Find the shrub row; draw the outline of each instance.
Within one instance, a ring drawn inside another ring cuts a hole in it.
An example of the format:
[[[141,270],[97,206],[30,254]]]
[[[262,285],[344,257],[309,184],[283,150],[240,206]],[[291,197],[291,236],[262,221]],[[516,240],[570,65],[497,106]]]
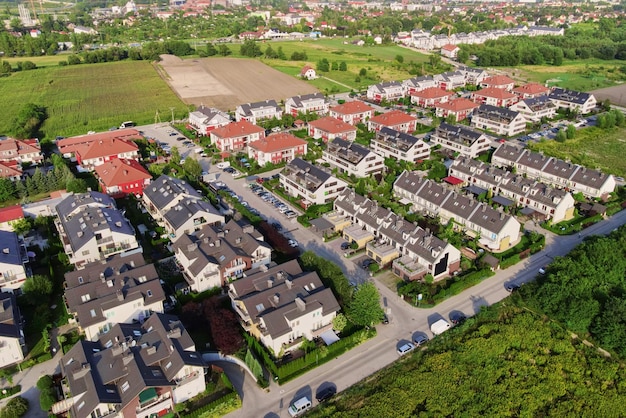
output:
[[[495,273],[490,269],[482,269],[460,277],[459,279],[446,288],[441,289],[438,293],[433,296],[434,303],[437,304],[448,298],[459,294],[465,290],[476,285],[485,279],[494,275]]]
[[[2,389],[0,393],[0,399],[3,399],[11,396],[21,391],[21,385],[17,385],[12,387]]]
[[[241,407],[241,402],[237,393],[235,392],[230,392],[230,393],[198,409],[187,414],[178,414],[182,418],[197,418],[220,417],[229,413]]]

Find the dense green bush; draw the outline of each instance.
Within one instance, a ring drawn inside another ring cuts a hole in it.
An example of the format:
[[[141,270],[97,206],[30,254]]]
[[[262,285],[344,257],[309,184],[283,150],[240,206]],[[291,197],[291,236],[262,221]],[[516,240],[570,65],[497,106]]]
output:
[[[230,393],[196,410],[186,414],[182,413],[178,414],[182,418],[199,418],[220,417],[229,413],[241,407],[241,400],[236,392],[230,392]]]

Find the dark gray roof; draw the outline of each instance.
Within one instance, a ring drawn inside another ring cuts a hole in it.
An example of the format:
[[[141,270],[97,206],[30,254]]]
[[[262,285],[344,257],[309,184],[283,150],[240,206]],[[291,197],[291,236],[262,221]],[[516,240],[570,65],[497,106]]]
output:
[[[412,172],[404,170],[393,185],[410,193],[415,194],[426,184],[426,181],[419,175],[415,172]]]
[[[142,255],[138,254],[129,259],[117,256],[105,263],[97,262],[86,265],[84,269],[66,274],[66,282],[65,298],[69,311],[77,313],[77,320],[83,328],[107,320],[103,312],[118,306],[137,301],[143,306],[165,300],[165,295],[160,283],[159,277],[153,264],[138,263]]]
[[[468,220],[473,223],[490,232],[499,233],[505,225],[511,218],[511,216],[498,211],[485,204],[480,204]]]
[[[548,97],[551,99],[559,100],[581,105],[585,104],[589,99],[592,95],[590,93],[582,92],[560,88],[554,88]]]
[[[597,170],[591,169],[585,167],[579,166],[576,171],[570,179],[572,182],[595,188],[600,188],[605,182],[609,176],[608,175]]]
[[[160,314],[153,314],[142,324],[116,324],[110,332],[104,335],[96,342],[79,341],[61,360],[61,372],[66,377],[72,396],[81,398],[71,406],[70,412],[73,417],[86,418],[99,403],[113,404],[118,411],[130,404],[140,393],[149,388],[176,386],[174,377],[185,365],[205,367],[200,354],[195,352],[193,342],[177,317]]]
[[[144,190],[144,196],[148,198],[151,203],[160,211],[169,205],[174,201],[183,197],[187,197],[199,200],[203,197],[192,187],[188,183],[183,180],[164,175],[162,175],[148,186]]]
[[[371,86],[370,87],[382,92],[389,88],[394,87],[401,87],[402,83],[398,81],[388,81],[386,82],[382,82],[375,85]]]
[[[528,152],[526,149],[520,148],[507,144],[501,144],[495,151],[492,157],[492,161],[494,157],[498,157],[506,160],[510,162],[509,165],[513,165],[513,163],[517,162],[524,152]]]
[[[416,144],[419,140],[418,138],[408,133],[401,132],[387,127],[382,127],[376,134],[376,140],[382,142],[388,143],[395,148],[403,151],[407,151]]]
[[[522,100],[528,107],[530,109],[535,112],[548,108],[554,108],[556,107],[549,97],[544,95],[539,96]]]
[[[294,96],[290,98],[294,103],[293,103],[295,107],[300,108],[304,107],[304,102],[311,101],[316,101],[320,99],[325,99],[325,98],[324,94],[317,92],[319,93],[314,93],[310,94]]]
[[[210,203],[204,200],[182,199],[163,215],[165,219],[174,229],[177,229],[184,225],[190,218],[194,218],[200,216],[205,213],[219,217],[222,216],[216,208]]]
[[[240,107],[244,115],[248,116],[252,116],[252,111],[257,109],[261,109],[271,107],[278,111],[282,110],[274,99],[262,101],[257,102],[241,104]]]
[[[67,197],[60,202],[55,207],[57,214],[67,216],[72,214],[83,207],[109,207],[116,208],[115,201],[109,196],[100,192],[88,191],[90,192],[74,194]]]
[[[312,187],[305,187],[311,191],[315,190],[322,184],[331,177],[331,174],[308,162],[300,158],[294,158],[281,172],[282,175],[300,184],[306,184]]]
[[[481,104],[474,115],[475,116],[483,117],[483,118],[491,120],[501,121],[509,123],[515,119],[520,113],[506,108],[499,107],[486,104]]]
[[[340,158],[356,165],[368,155],[373,152],[370,149],[354,142],[344,140],[339,138],[336,138],[329,143],[326,152],[338,158]]]
[[[19,266],[23,266],[22,257],[23,256],[22,251],[23,251],[16,233],[7,231],[0,230],[0,263]]]
[[[479,139],[484,135],[483,133],[470,128],[464,125],[454,125],[443,122],[437,128],[434,133],[435,136],[469,146],[470,145]]]
[[[15,338],[19,339],[23,337],[21,323],[21,317],[14,293],[2,292],[0,295],[0,337]]]

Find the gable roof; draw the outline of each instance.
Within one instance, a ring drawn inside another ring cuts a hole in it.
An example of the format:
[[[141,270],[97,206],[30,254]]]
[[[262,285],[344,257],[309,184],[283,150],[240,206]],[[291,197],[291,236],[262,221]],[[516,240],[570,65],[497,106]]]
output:
[[[455,93],[436,87],[430,87],[425,89],[411,93],[411,96],[413,96],[427,99],[432,98],[440,98],[444,97],[453,96]]]
[[[144,189],[144,196],[148,198],[153,205],[160,211],[162,210],[174,201],[182,197],[188,197],[194,199],[200,200],[202,197],[193,187],[183,180],[165,175],[162,175],[151,183],[150,186]]]
[[[370,122],[387,126],[393,126],[405,123],[409,123],[417,120],[416,118],[406,113],[399,110],[392,110],[388,112],[375,116],[370,119]]]
[[[21,177],[22,173],[21,166],[16,165],[15,161],[8,162],[4,161],[0,161],[0,178],[17,177]]]
[[[243,114],[247,116],[253,116],[253,110],[268,108],[274,108],[277,112],[282,110],[274,99],[270,99],[268,100],[250,103],[241,104],[238,109],[240,109]]]
[[[551,91],[549,88],[542,85],[538,83],[528,83],[523,85],[522,85],[513,89],[513,92],[521,95],[525,94],[532,95],[542,94],[546,94]]]
[[[273,133],[266,137],[256,141],[251,142],[248,146],[253,149],[266,153],[276,152],[293,148],[300,146],[306,145],[308,141],[306,141],[286,132],[281,132],[279,133]]]
[[[460,48],[456,45],[450,44],[446,44],[441,47],[442,50],[449,51],[451,52]]]
[[[342,120],[329,116],[309,122],[309,126],[312,126],[313,128],[321,130],[325,132],[336,134],[351,132],[356,132],[356,127],[347,123]]]
[[[582,92],[560,88],[554,88],[549,95],[550,99],[558,100],[572,103],[581,105],[587,102],[592,96],[590,93]]]
[[[238,122],[232,122],[224,126],[215,129],[211,131],[211,136],[216,136],[222,138],[229,138],[245,136],[257,133],[260,133],[265,131],[262,127],[255,125],[248,121],[244,119]]]
[[[511,99],[517,98],[517,95],[500,88],[494,87],[488,87],[477,91],[473,93],[474,96],[478,96],[489,97],[502,100]]]
[[[22,262],[22,247],[20,246],[18,237],[16,233],[7,231],[0,230],[0,264],[6,264],[19,266],[23,265]]]
[[[139,162],[134,160],[118,159],[113,159],[95,167],[95,172],[104,185],[108,187],[125,183],[134,182],[138,181],[142,182],[153,177]]]
[[[451,112],[458,112],[466,110],[470,110],[479,107],[479,105],[472,101],[466,98],[459,98],[453,99],[443,103],[436,103],[435,108],[447,110]]]
[[[510,124],[519,114],[518,112],[505,108],[490,105],[486,104],[482,104],[476,111],[475,115],[486,118],[486,119],[504,121]]]
[[[0,223],[10,222],[16,220],[24,218],[24,213],[21,205],[7,206],[9,207],[0,208]]]
[[[498,86],[507,85],[515,82],[514,81],[514,80],[504,75],[494,75],[496,76],[491,76],[484,79],[480,84],[484,84],[494,86]]]
[[[2,292],[0,295],[0,337],[16,338],[18,339],[22,337],[21,330],[21,318],[17,304],[15,294],[7,292]]]
[[[356,165],[372,152],[369,148],[363,146],[357,143],[337,138],[328,144],[326,152]]]
[[[331,108],[330,110],[339,114],[343,114],[343,115],[364,113],[370,111],[374,111],[373,107],[359,100],[354,100],[340,104]]]
[[[304,107],[304,103],[308,102],[312,102],[321,100],[326,101],[325,96],[321,93],[317,92],[319,93],[315,93],[303,95],[299,95],[291,97],[287,100],[291,100],[293,102],[293,106],[299,108]]]
[[[77,136],[63,139],[56,142],[59,151],[63,154],[73,152],[76,145],[94,142],[98,142],[102,140],[106,140],[114,138],[130,141],[136,139],[142,139],[143,137],[138,130],[130,128],[122,129],[91,134]]]
[[[77,155],[79,155],[83,161],[93,159],[114,155],[118,155],[124,153],[138,152],[139,148],[134,142],[123,139],[115,138],[107,138],[96,141],[92,141],[88,143],[80,144],[74,146],[72,151]]]

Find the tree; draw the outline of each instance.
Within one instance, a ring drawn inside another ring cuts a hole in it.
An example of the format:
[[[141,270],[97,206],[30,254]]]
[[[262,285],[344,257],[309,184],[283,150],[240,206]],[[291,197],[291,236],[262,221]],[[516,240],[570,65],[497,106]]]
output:
[[[28,413],[29,404],[28,400],[20,396],[9,399],[6,405],[0,412],[0,418],[19,418],[26,415],[27,411]]]
[[[240,50],[241,55],[254,58],[263,55],[263,53],[258,45],[255,41],[251,40],[245,40],[243,44],[241,45]]]
[[[271,45],[268,45],[266,49],[264,54],[266,58],[270,59],[274,59],[278,58],[278,53],[273,49]]]
[[[195,179],[199,178],[202,172],[202,167],[198,161],[195,158],[187,157],[183,165],[183,168],[188,177]]]
[[[41,136],[39,130],[42,125],[48,116],[46,108],[32,103],[26,103],[21,109],[13,121],[12,131],[14,136],[21,139],[26,139]]]
[[[361,68],[359,72],[359,76],[361,77],[365,77],[367,74],[367,70],[365,68]]]
[[[322,59],[318,61],[317,66],[317,70],[320,72],[326,72],[330,71],[330,66],[329,62],[326,58],[322,58]]]
[[[50,411],[52,406],[56,401],[56,394],[51,376],[47,375],[43,375],[37,382],[37,387],[40,392],[40,407],[42,411]]]
[[[88,186],[86,181],[82,179],[76,178],[72,176],[72,177],[67,180],[65,188],[68,192],[81,193],[86,192],[88,187]]]
[[[12,68],[10,63],[7,61],[1,61],[0,68],[0,76],[8,76],[12,72]]]
[[[232,54],[232,52],[226,45],[222,44],[220,44],[218,48],[218,52],[220,56],[227,56]]]
[[[566,129],[566,135],[567,139],[572,139],[575,137],[576,133],[576,128],[573,124],[569,124]]]
[[[435,53],[433,53],[429,55],[429,62],[430,66],[434,69],[435,68],[439,65],[441,61],[441,57]]]
[[[33,218],[28,217],[24,217],[24,218],[13,221],[10,222],[10,225],[15,233],[19,235],[23,235],[30,231],[32,228],[32,224],[31,219]]]
[[[215,47],[213,43],[209,42],[206,46],[206,55],[209,56],[214,56],[218,54],[218,50]]]
[[[344,314],[340,313],[336,315],[332,322],[333,324],[333,329],[340,332],[347,326],[347,319]]]
[[[402,55],[398,54],[399,55],[396,55],[395,59],[398,63],[402,64],[404,61],[404,57]]]
[[[233,354],[239,350],[243,344],[243,339],[241,332],[237,315],[230,309],[220,306],[220,301],[217,297],[213,297],[203,302],[203,311],[206,317],[209,321],[211,335],[215,344],[217,349],[222,353],[228,355]]]
[[[40,303],[45,303],[52,291],[52,281],[48,277],[41,275],[34,275],[34,276],[27,278],[23,286],[22,290],[26,298],[31,304],[36,305]]]
[[[383,317],[384,313],[380,305],[380,297],[376,286],[369,281],[358,286],[348,307],[348,316],[354,324],[362,326],[371,326],[375,323],[379,322]]]
[[[178,164],[181,159],[180,153],[178,147],[174,146],[175,147],[172,147],[170,155],[171,155],[171,160],[177,164]]]
[[[566,132],[562,129],[560,129],[557,133],[555,139],[558,142],[565,142],[567,138],[567,136]]]
[[[339,71],[345,71],[343,72],[347,71],[347,65],[345,61],[341,61],[339,64]]]
[[[11,180],[7,178],[0,178],[0,202],[4,202],[11,199],[15,198],[17,190],[16,189],[15,183]]]

